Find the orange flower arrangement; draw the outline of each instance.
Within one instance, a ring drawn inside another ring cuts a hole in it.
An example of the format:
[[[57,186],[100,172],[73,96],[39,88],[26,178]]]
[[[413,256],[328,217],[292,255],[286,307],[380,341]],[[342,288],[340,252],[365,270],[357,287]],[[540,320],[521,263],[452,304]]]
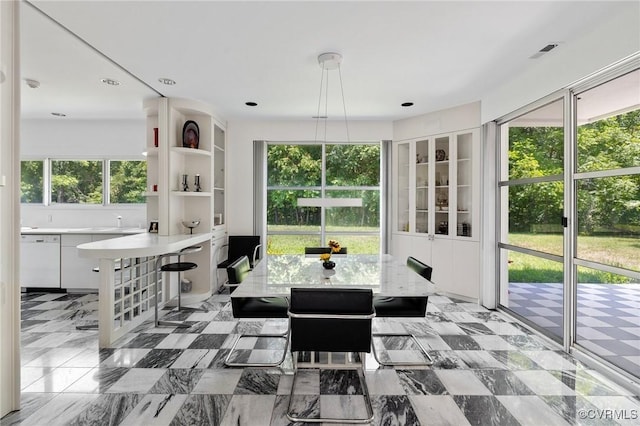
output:
[[[332,253],[336,253],[340,252],[341,248],[340,243],[336,240],[329,240],[328,244],[331,249]]]

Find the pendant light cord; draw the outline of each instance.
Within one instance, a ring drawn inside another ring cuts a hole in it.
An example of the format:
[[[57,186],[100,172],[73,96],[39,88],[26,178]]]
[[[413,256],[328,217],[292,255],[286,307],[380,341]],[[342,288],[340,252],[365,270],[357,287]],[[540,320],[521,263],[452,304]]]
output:
[[[338,69],[342,99],[344,116],[344,120],[346,129],[347,138],[347,142],[350,142],[350,136],[348,123],[347,116],[345,99],[341,72],[341,67],[339,64]]]

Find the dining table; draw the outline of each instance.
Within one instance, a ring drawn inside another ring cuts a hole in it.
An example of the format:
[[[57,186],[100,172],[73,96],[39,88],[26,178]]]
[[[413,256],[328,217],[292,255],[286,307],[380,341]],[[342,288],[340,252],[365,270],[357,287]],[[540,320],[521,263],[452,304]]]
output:
[[[318,255],[286,255],[268,255],[258,263],[231,295],[232,300],[236,298],[269,297],[277,297],[288,296],[293,287],[316,288],[354,288],[371,289],[376,296],[400,297],[428,297],[437,291],[436,285],[418,274],[408,267],[406,263],[388,254],[358,254],[334,255],[330,258],[335,264],[334,269],[325,269]]]

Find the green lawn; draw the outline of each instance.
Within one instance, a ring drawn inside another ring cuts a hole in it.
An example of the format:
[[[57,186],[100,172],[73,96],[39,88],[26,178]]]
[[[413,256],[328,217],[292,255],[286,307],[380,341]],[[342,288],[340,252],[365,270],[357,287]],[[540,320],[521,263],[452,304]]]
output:
[[[640,271],[640,241],[636,238],[629,238],[606,236],[578,236],[578,257],[586,260],[590,260],[614,266]],[[509,251],[509,282],[562,282],[562,264],[537,257]],[[554,254],[562,255],[562,235],[554,234],[528,234],[510,233],[509,238],[509,243],[515,245]],[[611,283],[630,282],[628,278],[609,273],[597,271],[588,268],[578,267],[578,282],[583,283]]]
[[[309,232],[310,235],[269,235],[267,243],[267,254],[300,254],[304,253],[304,248],[314,246],[326,246],[330,239],[338,240],[342,246],[348,247],[348,253],[369,254],[379,254],[380,240],[379,234],[373,235],[341,235],[340,232],[374,232],[379,233],[379,229],[370,227],[333,227],[327,233],[326,241],[320,241],[320,236],[311,234],[318,232],[319,226],[277,226],[269,225],[269,232],[284,232],[288,231],[305,232]]]

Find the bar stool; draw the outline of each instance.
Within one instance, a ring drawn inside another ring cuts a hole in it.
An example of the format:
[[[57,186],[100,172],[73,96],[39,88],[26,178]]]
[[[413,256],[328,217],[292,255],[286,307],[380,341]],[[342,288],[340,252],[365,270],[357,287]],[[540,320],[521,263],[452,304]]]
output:
[[[168,321],[162,321],[158,319],[158,288],[160,280],[160,274],[163,272],[178,272],[178,296],[177,311],[199,311],[206,312],[206,310],[201,308],[181,307],[181,272],[194,269],[198,267],[197,263],[189,262],[181,262],[181,256],[198,252],[202,250],[202,246],[190,246],[179,251],[158,256],[155,266],[156,270],[156,274],[155,297],[156,301],[155,306],[155,327],[163,326],[184,328],[188,328],[191,326],[182,322]],[[178,256],[178,262],[161,265],[162,259],[170,256]]]

